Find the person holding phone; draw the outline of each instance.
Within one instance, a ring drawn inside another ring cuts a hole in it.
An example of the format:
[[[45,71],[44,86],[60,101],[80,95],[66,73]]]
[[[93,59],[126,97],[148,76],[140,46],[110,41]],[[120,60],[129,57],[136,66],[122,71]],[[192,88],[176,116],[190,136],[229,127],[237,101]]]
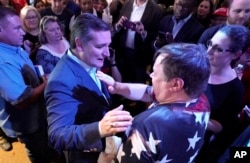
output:
[[[123,4],[118,21],[115,24],[115,32],[114,36],[112,40],[112,46],[116,51],[117,56],[116,57],[117,65],[121,73],[122,77],[122,81],[127,82],[140,82],[145,83],[148,79],[147,67],[152,64],[152,60],[154,52],[152,47],[152,43],[156,36],[159,23],[162,16],[162,12],[159,6],[152,1],[146,0],[128,0]],[[143,107],[137,102],[136,106],[135,104],[136,109],[132,109],[135,115],[140,112]]]
[[[196,19],[193,15],[193,12],[196,6],[197,2],[197,0],[175,0],[173,7],[173,15],[167,15],[165,16],[161,19],[158,31],[159,31],[158,35],[155,40],[154,45],[155,50],[156,50],[165,45],[170,43],[177,42],[193,43],[197,43],[198,40],[200,36],[205,29]],[[165,36],[164,38],[164,34],[165,32]]]

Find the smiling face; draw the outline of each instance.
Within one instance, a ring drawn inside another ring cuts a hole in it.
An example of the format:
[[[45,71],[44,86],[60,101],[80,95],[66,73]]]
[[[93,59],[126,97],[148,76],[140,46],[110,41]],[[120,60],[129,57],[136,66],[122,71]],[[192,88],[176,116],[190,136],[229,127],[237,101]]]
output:
[[[7,19],[5,23],[0,23],[0,42],[2,42],[11,45],[15,46],[19,46],[23,45],[23,38],[25,33],[24,32],[22,28],[22,25],[21,20],[18,15],[17,17],[16,15],[14,16],[7,16],[6,19]]]
[[[80,59],[90,66],[98,68],[100,68],[103,66],[104,60],[107,57],[109,57],[109,45],[111,42],[111,32],[109,31],[91,31],[90,33],[92,37],[92,40],[86,43],[81,45],[80,50],[81,48],[83,53],[80,53],[80,56],[79,54]]]

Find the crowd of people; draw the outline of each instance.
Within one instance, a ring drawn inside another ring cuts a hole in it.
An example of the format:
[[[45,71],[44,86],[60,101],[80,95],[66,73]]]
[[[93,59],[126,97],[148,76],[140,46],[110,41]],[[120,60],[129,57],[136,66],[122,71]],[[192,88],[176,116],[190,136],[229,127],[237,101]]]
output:
[[[152,0],[37,0],[0,0],[0,147],[5,151],[12,151],[12,141],[19,141],[25,145],[29,159],[33,163],[55,163],[102,162],[183,162],[208,163],[229,161],[228,152],[231,146],[249,146],[250,102],[250,4],[250,0],[174,0],[170,1]]]

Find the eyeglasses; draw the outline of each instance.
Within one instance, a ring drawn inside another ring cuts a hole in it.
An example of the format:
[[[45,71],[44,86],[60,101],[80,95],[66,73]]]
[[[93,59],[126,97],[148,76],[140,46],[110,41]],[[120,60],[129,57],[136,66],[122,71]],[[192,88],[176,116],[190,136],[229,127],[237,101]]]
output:
[[[29,20],[34,19],[38,18],[36,17],[38,16],[32,16],[28,17],[25,17],[25,19]]]
[[[220,47],[218,46],[220,45],[213,45],[212,41],[210,40],[208,40],[206,46],[207,44],[207,48],[210,48],[214,51],[220,53],[229,52],[233,52],[233,50],[232,49],[228,49],[226,50]]]

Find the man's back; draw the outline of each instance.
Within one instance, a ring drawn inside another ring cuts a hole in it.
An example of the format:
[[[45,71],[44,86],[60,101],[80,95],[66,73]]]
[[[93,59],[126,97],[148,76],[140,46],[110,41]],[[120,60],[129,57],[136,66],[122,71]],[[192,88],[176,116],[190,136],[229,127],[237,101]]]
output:
[[[152,162],[171,161],[179,163],[180,162],[188,162],[192,161],[195,156],[203,143],[202,138],[205,132],[209,117],[209,106],[206,98],[203,94],[197,102],[192,103],[191,102],[187,108],[186,103],[159,104],[155,106],[136,116],[133,122],[130,132],[128,136],[128,140],[124,143],[118,154],[118,159],[127,163],[127,159],[133,162]],[[126,154],[121,154],[124,152]]]

